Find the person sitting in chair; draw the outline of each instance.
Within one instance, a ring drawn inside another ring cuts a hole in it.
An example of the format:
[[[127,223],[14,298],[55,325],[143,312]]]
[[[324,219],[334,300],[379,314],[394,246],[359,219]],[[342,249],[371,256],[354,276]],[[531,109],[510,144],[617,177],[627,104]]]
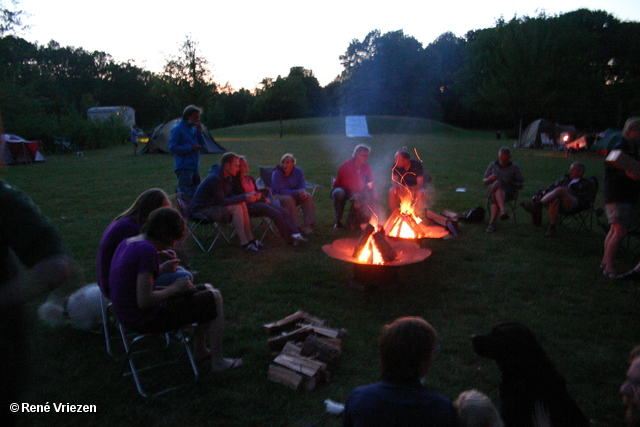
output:
[[[549,224],[546,231],[546,236],[551,237],[555,235],[555,230],[557,221],[560,214],[573,214],[581,211],[589,207],[595,196],[595,187],[593,181],[583,177],[586,170],[585,164],[579,162],[575,162],[570,166],[569,173],[546,189],[537,193],[530,202],[521,202],[520,205],[528,212],[532,214],[532,224],[540,226],[542,217],[542,207],[548,204],[549,212]]]
[[[288,209],[300,232],[307,234],[312,234],[312,227],[316,221],[314,201],[312,195],[307,193],[305,189],[306,185],[303,170],[296,166],[297,162],[295,157],[291,153],[287,153],[282,156],[280,163],[274,170],[272,174],[272,184],[271,189],[276,199],[280,201],[283,208]],[[302,222],[298,211],[298,206],[301,206],[302,212]]]
[[[491,204],[491,214],[489,226],[486,231],[491,233],[496,231],[496,220],[499,214],[502,220],[508,220],[509,216],[505,208],[506,202],[514,199],[518,191],[522,189],[524,180],[519,166],[511,162],[511,149],[504,147],[499,150],[499,159],[489,165],[484,175],[483,184],[488,187],[487,195]]]
[[[152,211],[140,234],[125,240],[119,245],[113,257],[109,278],[110,295],[117,318],[122,325],[137,333],[163,333],[172,331],[194,323],[198,323],[193,342],[196,359],[211,359],[211,370],[217,372],[240,366],[243,359],[224,359],[222,350],[224,318],[221,293],[209,284],[195,286],[189,278],[184,276],[177,279],[167,287],[158,290],[154,283],[159,274],[175,269],[175,263],[171,260],[159,264],[158,252],[169,249],[185,235],[186,227],[181,214],[173,208],[164,207]]]
[[[389,191],[389,199],[388,197],[389,208],[392,212],[398,208],[399,203],[403,196],[407,196],[410,194],[416,216],[423,217],[427,206],[427,194],[423,184],[431,182],[431,176],[424,174],[422,163],[417,160],[412,160],[409,152],[404,148],[396,151],[394,165],[392,169],[392,185]]]
[[[348,226],[358,227],[363,223],[368,223],[372,212],[378,214],[378,195],[374,185],[373,175],[368,160],[370,148],[363,144],[355,146],[352,158],[346,161],[339,167],[337,176],[333,183],[331,197],[334,203],[334,209],[335,229],[345,228],[342,221],[345,206],[348,199],[353,203],[348,219]]]
[[[197,187],[191,205],[191,214],[200,213],[206,216],[209,220],[217,222],[227,222],[232,221],[244,250],[248,252],[261,252],[263,245],[253,238],[247,204],[257,201],[260,193],[255,192],[238,195],[234,195],[232,189],[232,179],[237,173],[239,169],[239,155],[228,151],[221,158],[219,165],[213,165],[208,175]]]
[[[272,200],[262,192],[257,190],[256,182],[254,178],[247,174],[249,170],[248,163],[244,156],[239,156],[239,171],[233,178],[232,183],[233,192],[238,195],[256,193],[259,195],[257,200],[247,204],[247,208],[248,212],[251,217],[266,217],[271,219],[276,226],[280,234],[285,242],[296,245],[308,241],[300,233],[289,211],[278,204],[280,203],[272,203]]]

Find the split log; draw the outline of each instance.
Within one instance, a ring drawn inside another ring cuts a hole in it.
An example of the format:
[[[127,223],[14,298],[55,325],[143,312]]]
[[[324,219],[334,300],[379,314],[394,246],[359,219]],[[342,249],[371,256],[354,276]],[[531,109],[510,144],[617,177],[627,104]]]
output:
[[[397,255],[389,243],[387,242],[384,230],[381,230],[373,234],[373,238],[375,245],[380,253],[384,262],[387,263],[392,261],[396,259]]]
[[[263,326],[268,334],[272,335],[287,330],[294,329],[300,322],[305,323],[323,326],[327,326],[329,322],[311,315],[303,311],[298,311],[278,321],[267,324]]]
[[[280,351],[283,349],[287,342],[291,341],[298,342],[302,342],[309,335],[313,332],[312,325],[307,325],[288,333],[284,334],[271,338],[267,342],[270,350],[275,351]]]
[[[274,359],[274,363],[282,366],[309,377],[313,377],[322,380],[326,378],[325,373],[327,369],[327,365],[325,363],[300,356],[282,353]]]
[[[339,348],[324,342],[312,335],[309,335],[305,340],[300,350],[299,355],[313,358],[331,366],[336,366],[339,362],[341,351]]]
[[[310,326],[310,329],[315,333],[330,338],[342,338],[347,335],[347,330],[343,328],[339,329],[324,327],[314,326]]]
[[[369,239],[369,236],[375,231],[375,227],[372,224],[368,223],[363,230],[357,243],[354,249],[352,257],[357,259],[361,252],[366,245]]]
[[[446,216],[439,215],[434,212],[427,210],[426,214],[427,218],[431,219],[431,220],[440,225],[446,227],[448,218],[444,217]]]
[[[291,388],[295,390],[298,390],[303,382],[303,375],[302,375],[284,367],[283,366],[271,364],[268,370],[268,379],[275,382],[282,384]]]

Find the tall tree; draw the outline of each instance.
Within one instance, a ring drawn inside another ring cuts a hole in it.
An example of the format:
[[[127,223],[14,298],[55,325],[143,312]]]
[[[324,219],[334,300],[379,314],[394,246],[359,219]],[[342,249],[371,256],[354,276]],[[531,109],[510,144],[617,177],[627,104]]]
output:
[[[217,87],[210,72],[207,59],[201,56],[198,49],[198,42],[193,40],[188,34],[180,49],[180,55],[170,56],[165,64],[161,77],[162,84],[158,89],[160,96],[168,96],[172,102],[172,110],[178,110],[189,104],[193,104],[206,107],[212,105],[217,91]]]
[[[340,57],[342,64],[345,68],[341,76],[342,89],[341,106],[345,113],[396,115],[431,117],[440,117],[440,111],[434,100],[433,87],[429,85],[427,66],[422,44],[412,37],[405,35],[402,30],[381,34],[379,30],[374,30],[367,35],[363,41],[352,40],[345,54]]]
[[[0,37],[9,34],[15,34],[17,31],[26,28],[21,19],[25,16],[25,12],[18,9],[19,1],[17,0],[0,0]]]

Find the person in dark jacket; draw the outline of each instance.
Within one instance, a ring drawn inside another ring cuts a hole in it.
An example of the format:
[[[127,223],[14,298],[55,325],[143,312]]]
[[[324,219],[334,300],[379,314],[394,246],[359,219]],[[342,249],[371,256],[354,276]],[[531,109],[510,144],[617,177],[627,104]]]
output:
[[[223,223],[232,221],[244,250],[248,252],[261,252],[262,243],[253,238],[250,219],[246,203],[252,203],[258,200],[260,194],[257,192],[235,195],[232,189],[232,177],[238,173],[239,167],[239,156],[231,151],[222,155],[220,164],[212,166],[207,177],[197,187],[191,203],[190,214],[201,213],[212,221]]]

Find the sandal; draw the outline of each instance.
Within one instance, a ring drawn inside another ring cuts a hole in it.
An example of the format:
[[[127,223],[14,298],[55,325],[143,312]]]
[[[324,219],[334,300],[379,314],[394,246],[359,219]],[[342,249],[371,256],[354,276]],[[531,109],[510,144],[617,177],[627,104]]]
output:
[[[509,218],[509,217],[508,213],[504,210],[502,211],[501,211],[500,215],[500,219],[503,220],[508,220]]]

